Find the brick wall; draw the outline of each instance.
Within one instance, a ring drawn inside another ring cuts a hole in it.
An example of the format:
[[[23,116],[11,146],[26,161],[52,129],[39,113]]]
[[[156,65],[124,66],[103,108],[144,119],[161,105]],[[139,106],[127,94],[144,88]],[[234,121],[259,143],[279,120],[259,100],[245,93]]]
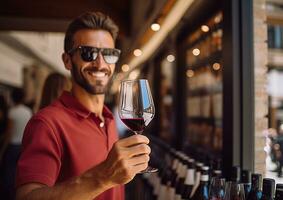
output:
[[[254,64],[255,68],[254,72],[255,82],[255,153],[254,157],[255,161],[255,172],[265,174],[265,153],[263,149],[265,144],[265,139],[263,136],[263,130],[268,129],[268,121],[266,117],[268,110],[268,98],[266,89],[267,81],[267,42],[266,44],[267,36],[267,27],[266,23],[265,0],[253,0],[254,22]]]

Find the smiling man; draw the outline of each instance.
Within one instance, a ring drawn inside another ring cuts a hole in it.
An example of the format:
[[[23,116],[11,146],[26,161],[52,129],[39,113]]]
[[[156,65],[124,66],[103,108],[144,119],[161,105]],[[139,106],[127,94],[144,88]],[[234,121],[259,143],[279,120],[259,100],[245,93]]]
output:
[[[136,174],[145,169],[148,165],[150,149],[148,145],[149,141],[145,136],[136,135],[118,141],[115,124],[112,114],[104,104],[105,92],[106,92],[121,51],[115,48],[115,40],[119,29],[110,18],[101,13],[88,12],[80,16],[71,22],[65,35],[63,61],[66,69],[71,71],[72,79],[72,92],[64,92],[60,98],[53,103],[36,114],[29,122],[26,127],[23,140],[23,150],[18,164],[16,184],[17,188],[17,200],[90,200],[94,199],[101,200],[124,200],[124,190],[123,185],[133,179]]]

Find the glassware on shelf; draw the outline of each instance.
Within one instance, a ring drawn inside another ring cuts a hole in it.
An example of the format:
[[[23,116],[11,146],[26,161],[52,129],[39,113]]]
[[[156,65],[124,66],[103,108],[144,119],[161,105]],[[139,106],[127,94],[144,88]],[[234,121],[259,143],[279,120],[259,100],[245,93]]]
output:
[[[230,181],[226,183],[225,190],[224,200],[245,200],[245,193],[243,184],[240,184],[236,182],[235,182]]]
[[[213,177],[211,180],[209,191],[209,200],[224,200],[225,188],[225,179],[223,178],[217,177]]]

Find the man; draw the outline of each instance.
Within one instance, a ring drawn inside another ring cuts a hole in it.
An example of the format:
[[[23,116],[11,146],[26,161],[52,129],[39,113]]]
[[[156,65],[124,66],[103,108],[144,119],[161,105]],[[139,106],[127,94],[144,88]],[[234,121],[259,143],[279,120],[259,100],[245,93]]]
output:
[[[128,183],[139,172],[145,169],[148,165],[150,149],[148,145],[149,141],[145,136],[136,135],[117,141],[117,135],[113,117],[109,110],[104,105],[104,95],[115,68],[115,64],[118,60],[120,51],[114,48],[115,41],[118,29],[111,19],[101,13],[92,13],[88,12],[78,17],[69,25],[65,36],[64,51],[62,58],[66,69],[71,70],[72,80],[72,89],[70,93],[64,92],[58,100],[35,115],[27,125],[23,141],[23,151],[18,164],[17,179],[17,200],[90,200],[94,199],[101,200],[119,200],[124,198],[123,184]]]

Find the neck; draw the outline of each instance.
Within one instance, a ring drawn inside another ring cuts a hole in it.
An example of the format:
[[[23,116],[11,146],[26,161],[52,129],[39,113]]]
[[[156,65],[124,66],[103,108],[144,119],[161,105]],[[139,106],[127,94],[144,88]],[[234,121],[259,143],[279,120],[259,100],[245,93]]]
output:
[[[103,118],[102,114],[104,103],[105,96],[104,94],[100,94],[94,95],[89,93],[79,86],[75,85],[73,85],[71,92],[74,97],[85,107],[90,111],[96,114],[98,117]]]

